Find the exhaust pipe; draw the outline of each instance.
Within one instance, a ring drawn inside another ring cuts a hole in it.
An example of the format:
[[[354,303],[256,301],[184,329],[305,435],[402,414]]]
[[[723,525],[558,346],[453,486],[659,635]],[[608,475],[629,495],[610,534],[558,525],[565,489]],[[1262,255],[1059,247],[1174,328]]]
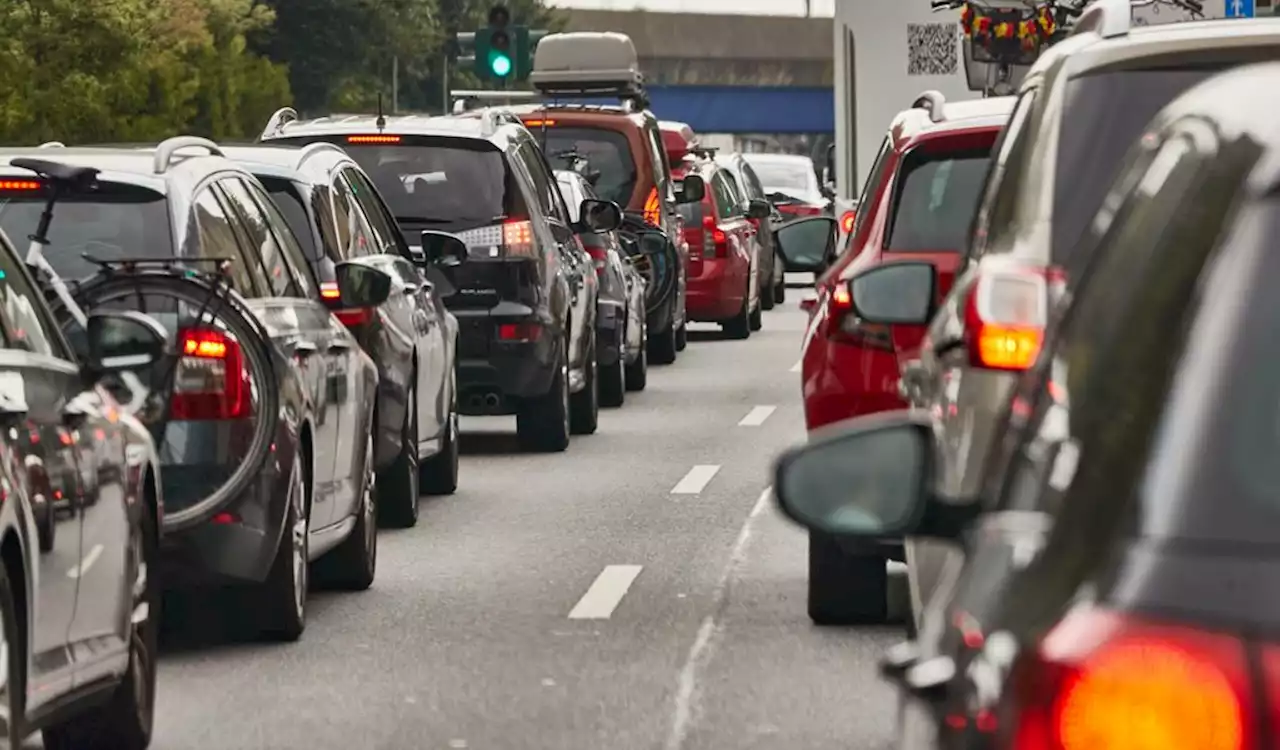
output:
[[[484,404],[486,408],[492,411],[496,411],[500,403],[500,399],[497,393],[490,392],[484,396]]]
[[[481,394],[473,393],[468,396],[467,401],[468,409],[471,411],[479,411],[482,407],[484,403],[484,398]]]

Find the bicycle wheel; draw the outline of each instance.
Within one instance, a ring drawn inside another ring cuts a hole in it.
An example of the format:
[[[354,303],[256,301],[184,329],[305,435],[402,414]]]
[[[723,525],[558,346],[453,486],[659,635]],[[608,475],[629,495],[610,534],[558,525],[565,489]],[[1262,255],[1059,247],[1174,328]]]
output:
[[[241,298],[201,277],[142,272],[125,274],[103,274],[75,286],[73,296],[87,313],[108,310],[134,310],[149,315],[165,327],[174,343],[172,358],[137,376],[149,390],[147,405],[139,418],[151,429],[164,471],[182,479],[170,485],[179,491],[165,493],[165,531],[176,531],[204,522],[243,492],[259,475],[269,457],[280,417],[276,354],[267,330]],[[54,304],[54,314],[79,354],[84,354],[84,336],[63,304]]]

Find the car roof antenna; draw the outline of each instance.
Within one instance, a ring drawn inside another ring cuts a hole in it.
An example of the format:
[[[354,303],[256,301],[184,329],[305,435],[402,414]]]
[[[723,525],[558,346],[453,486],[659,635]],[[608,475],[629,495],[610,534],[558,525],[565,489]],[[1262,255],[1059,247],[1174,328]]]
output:
[[[386,120],[383,108],[383,96],[379,92],[377,100],[377,117],[375,123],[375,125],[380,134],[385,129],[386,125]]]

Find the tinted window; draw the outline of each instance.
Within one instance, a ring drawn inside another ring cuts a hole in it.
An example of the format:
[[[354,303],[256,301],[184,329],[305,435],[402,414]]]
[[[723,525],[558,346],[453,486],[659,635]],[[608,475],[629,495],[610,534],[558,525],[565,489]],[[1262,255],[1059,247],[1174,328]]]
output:
[[[318,289],[316,279],[293,230],[277,205],[258,187],[249,183],[244,184],[265,213],[272,236],[277,239],[279,247],[283,254],[282,262],[296,289],[288,289],[284,294],[306,297],[315,297]]]
[[[1010,173],[1010,165],[1015,164],[1023,158],[1030,128],[1026,124],[1036,100],[1037,91],[1033,89],[1023,94],[1017,102],[1007,125],[1002,130],[993,149],[995,155],[987,174],[982,191],[982,200],[974,216],[969,248],[973,257],[982,254],[992,225],[998,221],[1005,222],[1011,220],[1016,192],[1016,180],[1009,180],[1007,189],[1002,189],[1005,176]]]
[[[322,256],[316,243],[315,232],[306,208],[307,200],[304,194],[304,188],[290,180],[270,177],[258,176],[301,246],[308,260],[319,260]]]
[[[891,140],[886,138],[883,142],[875,163],[869,173],[866,182],[858,196],[859,204],[858,209],[855,214],[855,224],[848,236],[847,251],[853,247],[853,238],[860,234],[867,216],[872,213],[871,209],[876,193],[883,181],[890,162],[893,149]]]
[[[751,165],[743,161],[741,171],[742,178],[748,199],[755,199],[764,200],[766,196],[762,185]]]
[[[1069,115],[1060,135],[1054,181],[1052,255],[1054,264],[1062,265],[1099,206],[1102,198],[1117,173],[1126,151],[1158,111],[1179,95],[1217,72],[1211,68],[1190,70],[1123,70],[1084,76],[1072,80],[1067,84],[1065,110]],[[1088,123],[1087,127],[1072,127],[1071,123]]]
[[[568,220],[567,212],[563,207],[558,187],[539,150],[531,143],[526,143],[519,147],[518,152],[532,180],[537,199],[544,215],[550,218],[555,218],[567,224]]]
[[[207,187],[199,193],[193,207],[193,219],[196,241],[192,246],[199,257],[229,259],[231,263],[230,271],[232,286],[245,297],[253,297],[259,294],[254,274],[240,244],[227,209],[214,191]]]
[[[380,253],[382,248],[368,223],[350,183],[339,174],[334,176],[332,186],[339,222],[339,234],[347,240],[346,251],[347,257],[363,257]]]
[[[576,223],[579,219],[581,198],[577,195],[581,189],[580,184],[573,175],[557,172],[556,179],[559,187],[564,198],[570,221]]]
[[[59,200],[49,234],[51,245],[45,251],[46,257],[58,273],[70,279],[79,279],[93,275],[98,268],[83,258],[85,254],[104,259],[130,257],[139,258],[167,258],[175,255],[167,201],[163,195],[148,189],[116,183],[104,183],[90,196],[70,195]],[[0,226],[10,238],[21,246],[29,235],[34,232],[46,200],[37,193],[27,191],[0,191]]]
[[[5,343],[7,347],[65,359],[70,359],[56,327],[35,288],[12,254],[0,247],[0,312],[3,318]]]
[[[712,182],[715,197],[717,216],[722,220],[731,218],[737,215],[739,198],[727,172],[720,170],[715,173]]]
[[[362,209],[366,220],[376,239],[377,248],[384,252],[399,253],[398,232],[391,222],[384,205],[372,185],[363,174],[352,168],[346,168],[342,172],[350,185],[355,198]]]
[[[891,230],[884,248],[894,251],[959,251],[967,246],[967,239],[980,194],[980,189],[989,164],[989,150],[983,149],[962,153],[936,154],[917,150],[904,157],[895,182],[895,195],[892,207]]]
[[[225,178],[218,183],[243,218],[243,227],[247,231],[251,245],[257,252],[257,258],[261,264],[260,271],[265,274],[268,296],[296,296],[289,270],[286,265],[277,239],[268,226],[268,220],[244,183],[238,178]]]
[[[613,201],[626,208],[630,202],[637,182],[637,169],[626,134],[610,130],[590,128],[549,127],[545,129],[534,127],[533,132],[543,145],[543,150],[553,159],[566,152],[575,152],[586,159],[591,169],[601,174],[594,186],[602,199]]]

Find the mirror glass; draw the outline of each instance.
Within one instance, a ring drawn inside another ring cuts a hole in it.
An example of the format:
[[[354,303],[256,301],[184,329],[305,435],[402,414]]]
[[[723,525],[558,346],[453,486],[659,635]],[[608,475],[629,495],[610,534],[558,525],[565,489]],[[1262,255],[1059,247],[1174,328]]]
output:
[[[811,271],[815,272],[823,268],[828,260],[834,253],[834,244],[836,232],[836,222],[832,217],[819,216],[799,219],[780,226],[776,231],[777,247],[784,259],[787,271],[800,272]]]
[[[924,503],[923,491],[929,438],[922,428],[913,423],[858,429],[809,444],[784,457],[778,468],[777,493],[784,510],[795,520],[808,528],[839,535],[870,537],[896,536],[905,533],[919,516]]]
[[[163,354],[168,342],[168,336],[165,330],[159,323],[143,314],[129,311],[117,312],[98,312],[90,316],[86,333],[89,356],[95,368],[104,372],[147,368],[156,362]]]
[[[705,184],[702,178],[698,175],[691,174],[684,177],[677,193],[677,202],[681,204],[695,203],[701,201],[705,195]]]
[[[911,262],[881,266],[855,276],[851,283],[851,295],[859,317],[868,322],[887,324],[922,324],[929,321],[934,301],[935,272],[931,264]]]
[[[593,232],[603,233],[613,231],[619,228],[622,222],[622,212],[618,205],[609,201],[593,199],[586,199],[581,202],[579,214],[582,226]]]
[[[342,305],[356,307],[368,307],[380,305],[389,298],[392,280],[389,275],[379,270],[356,263],[347,262],[338,264],[335,270]]]
[[[428,262],[438,263],[442,265],[457,265],[463,262],[467,256],[467,247],[464,241],[456,235],[451,233],[433,230],[424,230],[421,235],[422,249],[422,258]]]

